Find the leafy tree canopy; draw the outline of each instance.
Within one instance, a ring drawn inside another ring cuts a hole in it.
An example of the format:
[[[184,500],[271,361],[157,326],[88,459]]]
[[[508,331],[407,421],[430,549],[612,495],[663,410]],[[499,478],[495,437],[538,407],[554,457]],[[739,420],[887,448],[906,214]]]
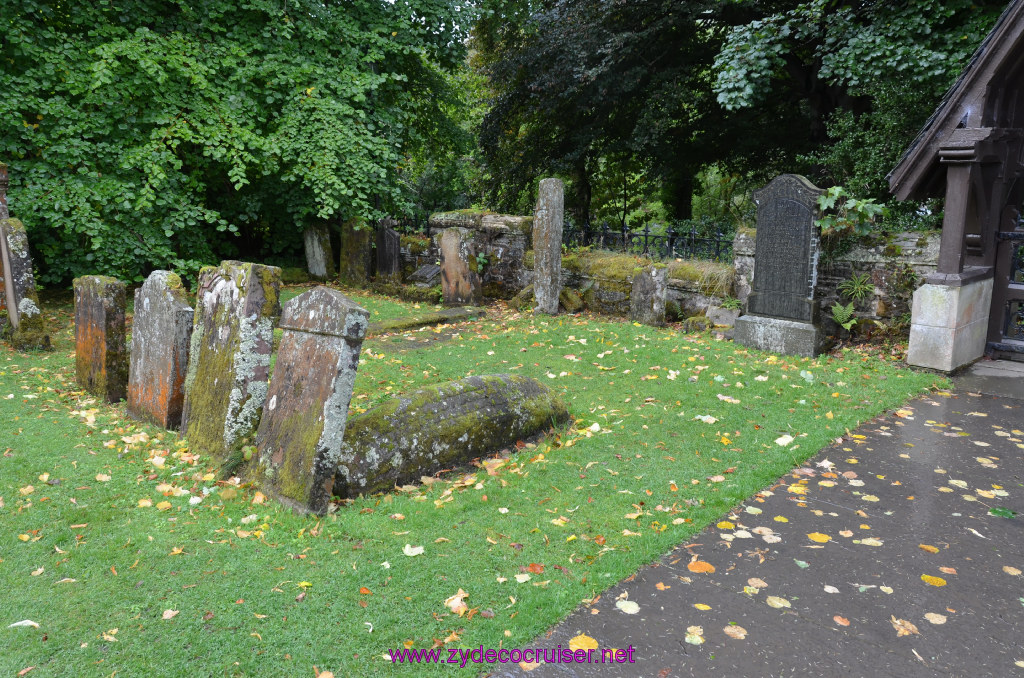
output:
[[[234,253],[271,256],[315,221],[378,216],[381,210],[401,207],[405,198],[395,177],[403,155],[429,146],[443,147],[456,131],[445,112],[449,91],[442,73],[464,61],[464,27],[470,24],[469,7],[442,0],[102,0],[89,2],[26,0],[8,4],[0,21],[0,156],[12,166],[11,209],[28,224],[34,246],[42,256],[43,281],[58,282],[83,273],[104,272],[136,280],[154,267],[189,269]]]

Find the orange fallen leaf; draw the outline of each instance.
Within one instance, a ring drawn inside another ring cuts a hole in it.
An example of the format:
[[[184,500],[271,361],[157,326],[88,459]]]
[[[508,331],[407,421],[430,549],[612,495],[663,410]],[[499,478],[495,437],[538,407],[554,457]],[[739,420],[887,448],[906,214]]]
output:
[[[687,566],[688,570],[695,573],[704,573],[711,574],[715,572],[715,567],[711,564],[705,561],[699,561],[695,555],[693,562],[692,560]]]
[[[365,595],[372,595],[372,594],[371,590],[366,587],[362,587],[359,589],[359,593]]]
[[[931,545],[923,544],[919,544],[918,547],[923,550],[930,553],[934,554],[939,552],[939,548]]]
[[[897,632],[897,636],[900,637],[910,635],[919,635],[919,630],[914,624],[906,620],[898,619],[892,614],[890,621],[893,627]]]
[[[834,622],[837,624],[845,627],[850,625],[850,621],[846,618],[836,614],[833,618]]]
[[[536,574],[540,574],[544,572],[544,565],[536,563],[530,563],[527,568],[530,573]]]

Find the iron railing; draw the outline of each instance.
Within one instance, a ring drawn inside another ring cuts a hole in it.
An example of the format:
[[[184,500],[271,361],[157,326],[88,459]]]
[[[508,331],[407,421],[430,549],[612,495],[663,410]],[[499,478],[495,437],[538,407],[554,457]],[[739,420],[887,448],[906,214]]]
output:
[[[567,220],[563,233],[563,242],[568,246],[591,246],[601,249],[626,252],[656,258],[690,258],[720,261],[732,261],[733,233],[722,230],[720,226],[709,224],[699,229],[697,222],[691,222],[688,227],[671,223],[662,230],[658,225],[646,224],[642,229],[632,230],[627,227],[613,229],[605,222],[595,228],[587,220],[580,227]]]

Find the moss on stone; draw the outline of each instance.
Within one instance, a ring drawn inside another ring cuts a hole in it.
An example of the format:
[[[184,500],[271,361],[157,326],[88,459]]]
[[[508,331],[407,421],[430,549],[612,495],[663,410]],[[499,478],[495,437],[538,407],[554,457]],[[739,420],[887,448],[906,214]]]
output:
[[[713,327],[712,321],[705,316],[700,315],[687,318],[683,323],[683,330],[686,332],[703,332]]]
[[[526,269],[530,270],[534,270],[535,260],[535,252],[532,250],[528,250],[524,252],[523,259],[523,265]],[[563,267],[564,265],[564,257],[563,259]]]
[[[283,267],[281,270],[281,274],[282,282],[286,284],[297,284],[309,282],[311,278],[308,272],[304,269],[300,267]]]
[[[486,314],[483,309],[471,307],[457,307],[440,311],[396,318],[380,322],[370,323],[367,331],[368,335],[376,335],[410,329],[477,318]]]
[[[695,283],[698,291],[706,295],[723,297],[730,296],[735,282],[735,268],[730,264],[699,260],[685,260],[668,263],[668,279],[673,280]]]
[[[400,248],[408,251],[411,255],[416,256],[424,253],[429,250],[431,243],[431,239],[425,235],[405,234],[400,236]]]

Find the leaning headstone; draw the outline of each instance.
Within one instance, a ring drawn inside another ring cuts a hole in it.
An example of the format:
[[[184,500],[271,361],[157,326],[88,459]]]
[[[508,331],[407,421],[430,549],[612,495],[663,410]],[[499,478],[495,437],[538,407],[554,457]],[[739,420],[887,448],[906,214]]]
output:
[[[142,286],[135,291],[128,387],[128,410],[134,415],[168,429],[176,429],[180,426],[184,397],[184,387],[195,310],[187,303],[184,287],[178,275],[168,271],[159,270],[151,273]]]
[[[33,263],[30,255],[27,234],[23,225],[19,220],[9,218],[7,203],[8,174],[6,165],[0,163],[0,311],[6,312],[6,319],[0,323],[0,335],[9,337],[16,350],[50,349],[50,341],[45,322],[40,309],[33,273]]]
[[[460,228],[450,228],[443,231],[440,236],[440,260],[443,304],[451,306],[472,305],[482,305],[482,277],[477,273],[475,264],[471,266],[471,259],[475,260],[476,253],[468,236],[468,231]]]
[[[775,178],[765,187],[753,193],[758,208],[753,286],[747,302],[747,313],[735,322],[735,340],[743,345],[784,354],[814,357],[822,351],[823,335],[818,326],[818,305],[814,298],[819,250],[818,229],[814,222],[818,213],[817,197],[825,192],[800,175],[785,174]]]
[[[326,287],[317,287],[289,301],[283,308],[280,325],[284,332],[256,440],[259,462],[257,478],[269,492],[291,507],[320,514],[326,512],[332,492],[336,470],[341,458],[342,441],[362,342],[367,330],[369,313],[337,291]]]
[[[279,296],[281,279],[281,268],[237,261],[224,261],[217,267],[205,267],[200,271],[182,414],[182,432],[192,448],[202,453],[211,454],[224,461],[238,462],[237,453],[255,431],[266,397],[274,327],[280,314]]]
[[[667,268],[663,266],[659,267],[652,266],[642,270],[633,277],[630,298],[630,320],[652,326],[665,326],[667,287]]]
[[[552,315],[557,314],[561,287],[561,257],[564,203],[564,185],[560,179],[548,178],[540,181],[532,234],[535,261],[534,270],[534,292],[537,304],[534,312]]]
[[[369,279],[372,251],[372,230],[363,220],[356,218],[343,223],[341,231],[339,265],[338,276],[341,283],[346,285],[361,287],[366,285]]]
[[[335,277],[335,270],[329,232],[327,225],[322,223],[306,228],[303,232],[304,246],[308,272],[313,278],[324,280]]]
[[[441,277],[441,269],[439,265],[435,264],[424,264],[409,276],[408,281],[420,287],[431,287],[440,283]]]
[[[126,344],[125,314],[126,310],[126,285],[122,282],[109,276],[84,276],[73,280],[74,292],[76,379],[85,390],[111,403],[117,403],[126,396],[128,369],[128,354]]]
[[[392,228],[393,221],[387,220],[381,222],[376,236],[377,278],[400,282],[402,266],[401,253],[401,239],[399,233]]]

